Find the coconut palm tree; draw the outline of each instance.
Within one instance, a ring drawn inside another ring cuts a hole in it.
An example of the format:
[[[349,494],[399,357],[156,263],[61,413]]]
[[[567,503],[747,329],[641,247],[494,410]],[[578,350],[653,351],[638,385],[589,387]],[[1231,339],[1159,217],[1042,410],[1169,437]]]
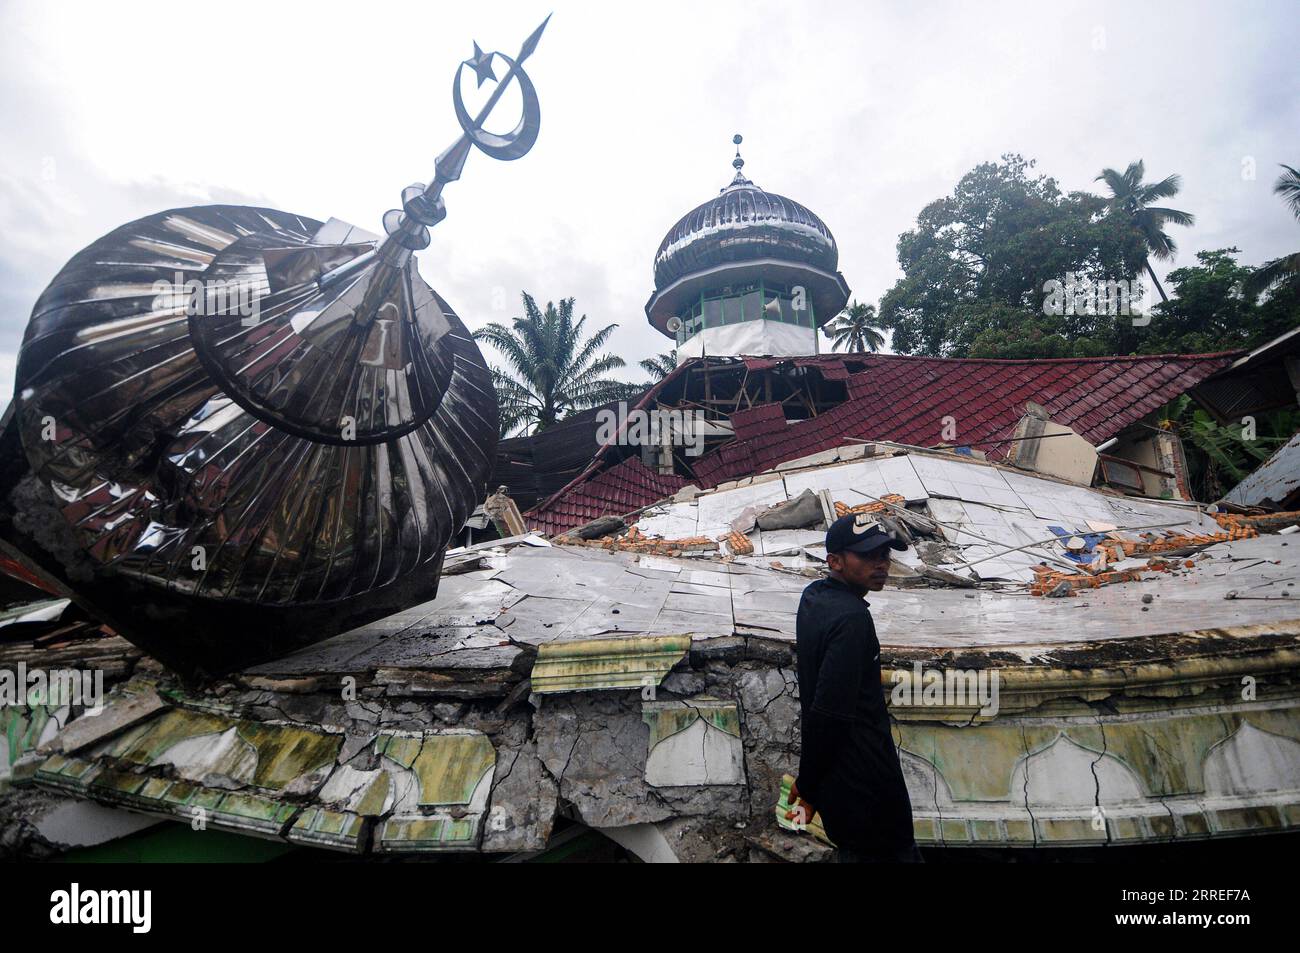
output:
[[[1110,213],[1131,216],[1135,225],[1144,237],[1149,252],[1144,264],[1163,301],[1169,301],[1150,263],[1150,255],[1162,260],[1170,260],[1177,250],[1176,242],[1164,231],[1164,225],[1171,224],[1189,227],[1194,224],[1194,215],[1176,209],[1154,206],[1151,202],[1175,196],[1181,189],[1180,175],[1174,174],[1157,183],[1150,184],[1142,182],[1145,172],[1143,161],[1139,159],[1129,164],[1123,174],[1111,168],[1104,168],[1095,181],[1105,181],[1112,194],[1107,206]]]
[[[1253,297],[1272,287],[1287,278],[1300,274],[1300,251],[1267,262],[1254,272],[1245,283],[1245,291]],[[1300,171],[1288,165],[1280,164],[1285,171],[1275,183],[1273,191],[1282,198],[1298,221],[1300,221]]]
[[[500,409],[502,437],[522,427],[524,433],[541,431],[569,413],[585,410],[641,392],[639,387],[604,376],[625,365],[618,355],[600,353],[618,324],[609,324],[587,337],[584,333],[586,316],[573,320],[574,298],[562,299],[558,306],[548,301],[544,313],[526,291],[522,293],[525,315],[512,319],[512,327],[493,322],[474,332],[474,339],[491,344],[503,357],[508,370],[493,367],[492,375]]]
[[[650,375],[652,381],[662,380],[676,369],[677,364],[675,351],[669,351],[639,361],[639,366]]]
[[[832,350],[837,350],[844,344],[849,352],[877,351],[884,345],[885,337],[876,322],[877,318],[875,305],[859,303],[855,300],[835,317],[823,330],[832,340]]]
[[[1288,205],[1295,217],[1300,221],[1300,171],[1290,166],[1279,163],[1285,172],[1280,176],[1274,186],[1274,193],[1283,197],[1284,202]]]

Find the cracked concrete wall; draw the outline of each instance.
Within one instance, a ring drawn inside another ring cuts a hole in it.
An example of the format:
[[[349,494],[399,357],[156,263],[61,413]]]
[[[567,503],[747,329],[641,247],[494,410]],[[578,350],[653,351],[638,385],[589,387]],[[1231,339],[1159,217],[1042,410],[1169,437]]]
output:
[[[553,829],[559,806],[559,785],[539,758],[537,742],[531,740],[516,747],[498,751],[497,769],[489,802],[488,819],[483,833],[482,850],[488,852],[509,852],[544,850]]]
[[[454,848],[506,853],[543,849],[560,815],[601,830],[654,824],[656,845],[666,844],[680,860],[821,860],[825,845],[778,830],[773,811],[784,774],[797,772],[800,739],[798,688],[789,644],[739,638],[696,643],[653,692],[626,688],[529,696],[527,678],[488,697],[405,695],[410,684],[364,682],[348,700],[341,697],[338,678],[242,679],[175,696],[178,703],[264,724],[298,726],[339,736],[337,754],[328,767],[286,781],[278,794],[291,809],[268,831],[286,836],[312,807],[348,811],[371,798],[368,825],[345,830],[361,850],[373,841],[396,807],[368,785],[380,765],[374,742],[384,733],[482,732],[496,755],[478,834]],[[1300,701],[1294,685],[1279,683],[1266,698],[1243,704],[1231,682],[1176,696],[1117,690],[1089,702],[1068,696],[972,724],[950,721],[951,711],[896,713],[895,732],[921,843],[978,846],[1095,844],[1197,837],[1297,826],[1300,785]],[[704,710],[734,704],[743,756],[742,783],[656,786],[646,779],[654,723],[646,711]],[[249,765],[235,758],[221,786],[255,794]],[[149,769],[181,777],[182,749]]]
[[[449,703],[386,697],[374,688],[363,688],[357,701],[340,703],[314,695],[244,694],[258,713],[309,723],[351,723],[351,728],[430,728],[451,725],[485,731],[499,752],[481,849],[494,851],[535,850],[543,845],[560,810],[591,827],[618,827],[696,817],[712,836],[734,841],[740,832],[768,826],[781,775],[798,766],[798,705],[796,680],[792,667],[771,669],[766,661],[744,658],[743,644],[731,647],[731,660],[700,652],[677,665],[653,696],[657,702],[706,698],[733,702],[739,713],[744,775],[742,784],[655,787],[646,781],[649,730],[643,718],[645,699],[641,690],[575,692],[535,697],[530,705],[521,696],[503,712],[498,700],[469,700]],[[787,645],[771,648],[787,665],[793,660]],[[222,700],[238,704],[243,698],[236,693]]]
[[[578,693],[572,697],[547,697],[533,717],[539,754],[548,772],[559,781],[561,798],[573,807],[578,819],[592,827],[616,827],[659,821],[670,817],[704,815],[720,818],[748,818],[751,809],[745,785],[725,784],[654,787],[645,778],[650,730],[643,720],[641,692]]]
[[[1061,846],[1156,842],[1293,829],[1300,821],[1300,698],[1288,689],[1265,699],[1243,700],[1233,686],[1223,686],[1181,703],[1120,696],[1091,704],[1066,701],[972,726],[915,721],[895,723],[919,841],[954,846]]]
[[[375,787],[381,759],[375,753],[375,740],[386,732],[437,732],[457,729],[484,732],[497,754],[478,850],[507,852],[543,849],[561,812],[596,829],[695,818],[715,850],[743,857],[742,837],[756,825],[770,828],[771,807],[782,774],[797,762],[797,697],[792,669],[771,669],[732,646],[727,660],[714,651],[684,658],[656,692],[650,706],[679,703],[700,709],[732,704],[739,734],[739,783],[654,786],[646,778],[651,728],[646,719],[647,701],[641,690],[588,691],[529,697],[517,690],[506,698],[397,697],[394,685],[362,684],[345,700],[335,678],[245,679],[211,684],[202,693],[188,692],[163,678],[161,687],[202,720],[211,713],[212,724],[136,770],[161,779],[215,784],[222,792],[266,794],[255,781],[257,757],[228,720],[324,731],[337,738],[337,755],[327,764],[281,786],[273,793],[289,808],[265,833],[287,836],[311,804],[327,811],[351,811],[366,803],[373,822],[368,832],[350,828],[362,846],[395,807],[393,793]],[[788,663],[788,646],[778,650]]]

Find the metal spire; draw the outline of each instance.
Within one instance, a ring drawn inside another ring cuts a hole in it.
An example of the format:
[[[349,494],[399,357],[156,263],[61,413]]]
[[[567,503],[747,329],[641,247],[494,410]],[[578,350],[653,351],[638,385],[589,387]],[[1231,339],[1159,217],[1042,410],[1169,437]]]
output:
[[[726,188],[730,188],[745,185],[753,185],[752,181],[747,178],[743,173],[744,161],[740,154],[739,146],[743,141],[743,136],[738,133],[734,135],[732,140],[736,147],[736,155],[732,162],[732,166],[736,169],[735,175],[730,184]]]

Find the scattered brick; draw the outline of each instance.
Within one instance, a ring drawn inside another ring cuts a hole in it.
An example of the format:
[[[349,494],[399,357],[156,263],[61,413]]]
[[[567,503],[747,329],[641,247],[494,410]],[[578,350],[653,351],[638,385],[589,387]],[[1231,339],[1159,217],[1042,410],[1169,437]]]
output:
[[[835,501],[834,506],[837,518],[852,514],[865,513],[877,513],[887,511],[890,507],[886,504],[893,504],[897,506],[904,506],[906,501],[904,496],[896,494],[888,494],[881,497],[879,502],[856,505],[851,507],[840,501]]]
[[[754,546],[747,536],[737,532],[733,532],[724,537],[724,538],[730,545],[733,554],[740,555],[748,555],[754,553]]]

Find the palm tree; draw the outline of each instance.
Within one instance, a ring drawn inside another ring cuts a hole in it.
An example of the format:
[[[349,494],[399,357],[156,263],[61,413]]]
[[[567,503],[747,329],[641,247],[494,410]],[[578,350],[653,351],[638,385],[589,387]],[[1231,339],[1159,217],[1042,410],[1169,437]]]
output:
[[[1294,216],[1300,221],[1300,171],[1285,164],[1280,164],[1285,171],[1278,179],[1274,186],[1274,193],[1283,197],[1284,201],[1290,208]]]
[[[884,345],[885,337],[876,322],[876,309],[874,305],[860,303],[855,300],[835,317],[823,330],[832,340],[832,350],[838,350],[842,344],[851,352],[877,351]]]
[[[1111,168],[1104,168],[1095,181],[1105,181],[1113,196],[1108,201],[1108,212],[1131,216],[1136,227],[1143,235],[1148,251],[1145,266],[1163,301],[1167,303],[1168,299],[1151,265],[1149,255],[1161,260],[1169,260],[1174,256],[1177,247],[1175,241],[1163,230],[1166,223],[1189,227],[1194,224],[1194,215],[1179,210],[1150,205],[1155,201],[1172,197],[1181,190],[1181,176],[1174,174],[1155,184],[1144,183],[1144,163],[1140,159],[1129,164],[1123,174]]]
[[[1245,283],[1245,291],[1254,297],[1288,277],[1300,274],[1300,251],[1267,262],[1254,272]],[[1288,165],[1280,164],[1285,171],[1277,180],[1273,189],[1274,193],[1282,197],[1296,218],[1300,221],[1300,171]]]
[[[650,375],[652,381],[662,380],[676,369],[677,364],[675,351],[669,351],[639,361],[639,366]]]
[[[641,388],[605,377],[611,371],[624,366],[624,360],[616,355],[600,353],[618,324],[610,324],[585,338],[584,331],[586,316],[573,320],[574,298],[562,299],[557,307],[550,301],[542,313],[531,295],[523,291],[524,316],[512,319],[512,328],[493,322],[474,332],[474,339],[491,344],[505,359],[509,372],[493,367],[492,375],[500,409],[502,437],[523,426],[525,432],[543,430],[569,413],[584,410],[641,392]]]

